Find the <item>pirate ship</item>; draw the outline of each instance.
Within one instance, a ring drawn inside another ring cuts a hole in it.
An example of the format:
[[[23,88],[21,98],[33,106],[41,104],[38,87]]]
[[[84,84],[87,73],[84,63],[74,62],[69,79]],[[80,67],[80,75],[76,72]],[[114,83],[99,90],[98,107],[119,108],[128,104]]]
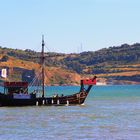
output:
[[[71,95],[65,95],[65,94],[60,96],[56,95],[57,96],[49,96],[49,98],[45,92],[45,82],[44,80],[45,76],[44,71],[45,67],[44,60],[45,62],[44,48],[45,44],[44,41],[44,37],[42,37],[42,44],[41,61],[41,74],[38,75],[41,75],[41,79],[39,80],[41,84],[41,87],[40,85],[36,86],[42,89],[40,90],[35,90],[33,87],[31,92],[30,90],[29,92],[30,85],[26,82],[4,82],[3,86],[4,88],[4,93],[1,93],[0,91],[0,106],[29,106],[40,105],[48,106],[67,105],[79,105],[83,104],[85,100],[93,85],[96,85],[96,76],[95,76],[91,79],[82,79],[80,83],[80,87],[79,92],[75,93]],[[41,96],[38,96],[38,92],[41,91]],[[38,76],[37,79],[39,79]]]

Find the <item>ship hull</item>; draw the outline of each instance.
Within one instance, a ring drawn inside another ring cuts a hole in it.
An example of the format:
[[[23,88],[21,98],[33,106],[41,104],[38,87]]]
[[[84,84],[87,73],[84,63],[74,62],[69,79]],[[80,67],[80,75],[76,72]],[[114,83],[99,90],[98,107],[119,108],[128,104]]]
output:
[[[15,99],[11,96],[6,95],[2,94],[0,94],[0,106],[36,106],[34,105],[39,106],[43,106],[41,105],[48,106],[55,106],[68,105],[66,106],[73,105],[78,105],[83,104],[86,98],[88,93],[84,92],[80,93],[77,93],[72,95],[60,97],[59,96],[57,97],[41,97],[39,98],[33,97],[29,99]]]

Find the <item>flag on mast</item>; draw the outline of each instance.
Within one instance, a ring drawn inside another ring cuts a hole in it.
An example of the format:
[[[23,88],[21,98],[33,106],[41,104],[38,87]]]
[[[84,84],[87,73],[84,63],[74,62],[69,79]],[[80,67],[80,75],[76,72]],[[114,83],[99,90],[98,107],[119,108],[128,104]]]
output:
[[[7,69],[2,69],[1,72],[1,77],[6,78],[7,78]]]

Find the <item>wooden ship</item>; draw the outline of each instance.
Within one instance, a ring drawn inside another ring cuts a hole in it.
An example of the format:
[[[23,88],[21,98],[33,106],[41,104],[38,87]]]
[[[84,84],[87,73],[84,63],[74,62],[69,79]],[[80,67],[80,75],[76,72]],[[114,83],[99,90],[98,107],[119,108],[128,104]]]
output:
[[[0,91],[0,106],[36,106],[34,105],[43,106],[41,105],[48,106],[57,106],[68,105],[66,106],[73,105],[79,105],[83,104],[91,89],[93,85],[96,85],[96,76],[95,76],[91,79],[83,79],[82,81],[81,79],[79,92],[75,93],[71,95],[65,95],[57,96],[59,95],[54,96],[50,96],[48,97],[45,93],[45,84],[44,77],[45,79],[44,68],[45,68],[44,61],[45,61],[44,50],[45,42],[44,44],[44,39],[42,36],[42,44],[41,61],[41,83],[41,97],[39,97],[37,96],[37,92],[33,89],[34,90],[30,92],[28,89],[29,87],[28,82],[4,82],[3,87],[4,85],[4,93],[1,93]],[[65,91],[63,92],[65,93]]]

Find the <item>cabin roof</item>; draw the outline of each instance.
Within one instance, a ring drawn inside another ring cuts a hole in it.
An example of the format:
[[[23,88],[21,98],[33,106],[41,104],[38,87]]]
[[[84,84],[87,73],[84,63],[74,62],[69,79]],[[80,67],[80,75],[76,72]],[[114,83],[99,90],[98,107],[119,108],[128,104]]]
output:
[[[28,82],[4,82],[4,87],[24,87],[24,88],[28,87]]]

